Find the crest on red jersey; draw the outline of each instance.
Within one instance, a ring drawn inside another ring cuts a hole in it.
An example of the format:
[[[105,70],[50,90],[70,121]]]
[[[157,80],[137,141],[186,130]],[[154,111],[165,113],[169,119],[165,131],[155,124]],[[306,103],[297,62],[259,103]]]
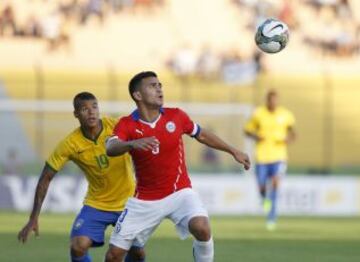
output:
[[[167,131],[171,133],[175,131],[176,127],[175,123],[171,121],[170,121],[166,123],[166,127]]]

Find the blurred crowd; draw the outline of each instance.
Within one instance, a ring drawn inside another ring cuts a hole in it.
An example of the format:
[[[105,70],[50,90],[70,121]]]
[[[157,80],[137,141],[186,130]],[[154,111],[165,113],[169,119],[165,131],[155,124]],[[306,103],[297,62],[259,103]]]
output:
[[[262,53],[255,51],[252,56],[243,57],[237,48],[226,50],[222,52],[218,52],[207,46],[203,47],[201,51],[197,53],[185,44],[184,46],[175,51],[171,56],[167,62],[167,68],[171,71],[178,77],[184,80],[196,76],[204,80],[221,80],[228,84],[245,84],[254,82],[258,73],[263,72],[265,69],[262,60]]]
[[[308,50],[321,54],[343,58],[352,57],[359,54],[360,46],[360,1],[352,0],[224,0],[237,15],[240,38],[244,33],[253,36],[255,29],[266,17],[277,17],[289,25],[291,32],[291,42],[297,45],[298,50]],[[170,3],[163,0],[22,0],[0,0],[0,38],[17,38],[46,40],[48,51],[55,51],[61,48],[70,50],[70,44],[77,29],[81,30],[88,25],[90,20],[101,28],[105,26],[111,16],[132,15],[150,19],[160,12],[166,12],[165,5]],[[253,81],[258,73],[266,70],[262,61],[262,54],[256,51],[245,51],[235,46],[226,50],[213,49],[210,39],[200,51],[198,47],[184,45],[174,50],[166,62],[166,67],[179,77],[184,78],[194,75],[204,79],[220,78],[229,83],[241,83]]]
[[[360,54],[360,1],[338,0],[230,0],[233,6],[237,10],[240,28],[239,32],[248,32],[251,36],[259,24],[269,17],[275,17],[285,22],[290,28],[292,41],[298,41],[298,47],[302,50],[307,49],[319,54],[345,58]],[[229,84],[241,84],[255,81],[257,74],[266,70],[263,60],[263,54],[254,50],[253,54],[249,56],[242,55],[242,50],[235,49],[217,51],[205,46],[199,53],[189,47],[184,46],[173,52],[166,66],[176,75],[181,78],[189,77],[195,75],[205,79],[218,78]]]
[[[134,14],[139,12],[150,14],[163,5],[163,0],[55,0],[28,0],[26,4],[22,1],[0,0],[0,37],[11,37],[32,38],[45,39],[48,43],[48,47],[49,51],[53,51],[63,45],[68,46],[71,36],[71,28],[85,26],[89,20],[93,18],[99,21],[102,26],[110,15],[120,15],[125,12]],[[40,8],[44,12],[39,12]]]
[[[245,12],[252,13],[253,20],[247,25],[249,30],[254,30],[253,28],[267,17],[276,17],[288,24],[292,34],[296,34],[300,36],[301,40],[304,45],[317,51],[321,51],[325,54],[341,57],[351,56],[359,53],[360,37],[360,1],[354,0],[287,0],[275,1],[265,0],[261,1],[255,0],[232,0],[241,15]]]

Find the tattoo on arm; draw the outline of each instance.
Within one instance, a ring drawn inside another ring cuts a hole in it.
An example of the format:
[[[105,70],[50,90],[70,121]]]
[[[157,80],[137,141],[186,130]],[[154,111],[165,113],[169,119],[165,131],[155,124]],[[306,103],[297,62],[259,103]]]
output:
[[[50,182],[55,175],[57,173],[48,167],[46,166],[45,166],[39,179],[36,189],[34,200],[33,208],[30,217],[33,218],[38,217],[40,213],[41,208],[47,192]]]

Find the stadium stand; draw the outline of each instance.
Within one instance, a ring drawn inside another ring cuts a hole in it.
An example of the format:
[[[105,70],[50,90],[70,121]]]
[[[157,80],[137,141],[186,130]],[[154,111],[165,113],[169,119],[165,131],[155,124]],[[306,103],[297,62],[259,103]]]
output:
[[[93,0],[71,1],[12,0],[4,1],[0,8],[0,75],[6,86],[6,92],[12,99],[39,100],[70,100],[75,92],[86,89],[95,93],[104,101],[129,101],[125,87],[129,77],[135,71],[151,68],[160,72],[167,87],[167,102],[233,103],[250,105],[259,103],[265,90],[269,87],[279,88],[284,104],[294,112],[298,120],[299,137],[298,144],[290,149],[292,167],[310,167],[313,171],[330,165],[333,169],[360,166],[358,158],[360,124],[355,120],[360,112],[357,105],[360,95],[358,88],[360,80],[357,74],[360,67],[359,50],[359,37],[360,1],[323,1],[319,0],[277,1],[230,0],[226,1],[187,0],[179,1],[99,1]],[[282,52],[273,56],[257,53],[253,38],[255,25],[265,16],[278,16],[290,25],[291,37],[289,46]],[[52,113],[46,112],[40,116],[45,119],[44,126],[57,120],[65,122],[60,125],[52,125],[52,135],[58,137],[76,123],[64,112]],[[227,138],[243,144],[240,132],[231,127],[232,120],[230,114],[225,122],[210,120],[204,123],[217,130],[228,130]],[[39,115],[20,112],[18,114],[34,148],[37,148],[36,127],[34,123]],[[56,139],[44,134],[43,148],[37,151],[41,158],[46,155]],[[199,166],[201,155],[200,149],[189,148],[197,153],[192,158]]]

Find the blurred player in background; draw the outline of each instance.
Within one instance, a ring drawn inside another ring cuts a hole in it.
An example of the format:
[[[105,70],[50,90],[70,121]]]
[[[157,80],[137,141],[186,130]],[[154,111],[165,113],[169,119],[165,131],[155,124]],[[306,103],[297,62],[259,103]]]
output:
[[[260,193],[263,203],[264,210],[267,214],[267,230],[274,230],[276,227],[276,205],[279,180],[280,176],[286,173],[287,149],[287,145],[295,140],[295,133],[294,129],[295,119],[292,113],[284,107],[278,106],[278,93],[274,90],[270,90],[266,96],[266,105],[258,107],[245,126],[245,134],[256,141],[256,175]]]
[[[24,243],[32,231],[39,235],[38,217],[50,183],[57,172],[62,169],[67,162],[71,160],[82,169],[88,182],[88,188],[83,207],[74,222],[71,234],[71,261],[85,262],[92,261],[87,251],[91,247],[96,247],[104,245],[104,234],[107,226],[115,224],[124,207],[128,197],[134,195],[134,179],[130,156],[126,154],[115,158],[107,158],[104,140],[111,135],[117,120],[105,117],[100,119],[97,98],[92,94],[85,91],[76,95],[73,101],[75,117],[79,120],[80,126],[71,133],[63,140],[59,144],[46,162],[38,182],[35,195],[33,208],[28,222],[18,234],[18,240]],[[144,261],[144,250],[139,246],[133,246],[125,261]]]
[[[227,152],[233,156],[236,161],[244,165],[245,169],[249,168],[250,164],[248,156],[225,142],[215,135],[193,122],[185,112],[177,108],[163,108],[163,96],[162,85],[154,72],[148,71],[139,73],[132,78],[129,84],[129,91],[130,95],[137,105],[137,109],[131,115],[121,118],[114,130],[114,136],[107,141],[107,153],[111,156],[118,156],[130,152],[134,163],[137,183],[135,197],[129,198],[125,210],[118,220],[110,240],[110,246],[106,256],[106,261],[121,261],[135,240],[144,245],[148,239],[164,218],[168,218],[173,221],[181,239],[186,238],[190,233],[194,236],[193,249],[193,254],[196,262],[208,262],[213,261],[214,254],[213,243],[207,212],[197,193],[191,189],[191,183],[185,163],[184,147],[181,135],[187,134],[202,143],[215,149]]]

